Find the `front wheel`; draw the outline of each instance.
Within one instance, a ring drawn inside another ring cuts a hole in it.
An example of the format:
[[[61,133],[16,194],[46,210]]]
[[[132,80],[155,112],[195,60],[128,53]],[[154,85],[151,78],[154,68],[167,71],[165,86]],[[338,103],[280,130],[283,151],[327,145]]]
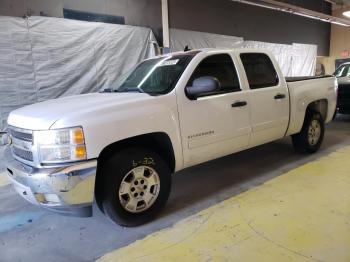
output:
[[[294,148],[298,153],[313,153],[317,151],[320,147],[322,143],[324,136],[324,122],[320,113],[313,111],[308,111],[306,114],[303,126],[301,132],[292,136],[292,140]]]
[[[102,168],[103,186],[100,197],[105,214],[113,221],[120,225],[129,227],[143,224],[153,219],[159,212],[166,203],[170,192],[171,184],[171,173],[169,167],[165,162],[157,153],[141,148],[130,148],[121,151],[112,156],[104,163]]]

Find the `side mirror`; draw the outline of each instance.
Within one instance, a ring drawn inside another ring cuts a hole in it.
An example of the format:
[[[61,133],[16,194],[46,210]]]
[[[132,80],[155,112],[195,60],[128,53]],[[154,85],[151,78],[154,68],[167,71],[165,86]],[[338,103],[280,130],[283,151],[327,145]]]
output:
[[[3,146],[11,144],[11,140],[9,134],[8,136],[7,132],[0,132],[0,146]]]
[[[205,77],[200,77],[196,79],[193,81],[193,85],[191,86],[186,87],[186,91],[187,93],[190,97],[195,99],[202,96],[208,95],[215,92],[219,91],[221,87],[219,80],[214,77],[208,76],[203,76]]]

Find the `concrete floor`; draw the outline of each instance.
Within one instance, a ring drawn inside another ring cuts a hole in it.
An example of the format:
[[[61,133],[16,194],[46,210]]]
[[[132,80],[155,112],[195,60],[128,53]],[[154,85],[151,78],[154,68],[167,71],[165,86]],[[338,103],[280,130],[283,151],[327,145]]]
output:
[[[292,149],[289,139],[285,139],[213,161],[208,163],[185,170],[174,176],[172,193],[166,208],[159,218],[151,223],[137,228],[123,228],[115,225],[103,216],[97,209],[94,218],[79,218],[63,217],[43,210],[29,204],[14,193],[10,185],[0,185],[0,261],[94,261],[107,253],[132,243],[162,229],[167,228],[178,222],[191,216],[201,217],[201,212],[205,212],[208,207],[215,208],[216,205],[224,200],[243,196],[242,192],[259,187],[264,183],[273,181],[280,175],[282,180],[286,175],[281,176],[291,170],[350,145],[350,116],[339,116],[334,122],[327,126],[324,144],[318,153],[310,156],[296,155]],[[250,252],[254,259],[255,252],[252,248]],[[350,199],[343,199],[346,203],[350,205]],[[247,261],[260,260],[257,253],[255,259]],[[350,231],[343,233],[350,235]],[[349,247],[350,243],[343,243]],[[156,234],[163,235],[162,231]],[[103,258],[108,261],[108,256]],[[299,261],[309,260],[305,258]],[[125,252],[125,248],[120,251]],[[226,213],[230,215],[235,213]],[[318,260],[327,260],[322,258]]]
[[[294,169],[257,187],[240,194],[213,206],[183,220],[173,226],[150,235],[128,246],[109,253],[97,261],[99,262],[130,261],[150,261],[154,262],[173,261],[317,261],[350,261],[350,226],[349,222],[350,206],[349,174],[350,166],[348,159],[350,152],[350,145],[319,159],[310,162]]]

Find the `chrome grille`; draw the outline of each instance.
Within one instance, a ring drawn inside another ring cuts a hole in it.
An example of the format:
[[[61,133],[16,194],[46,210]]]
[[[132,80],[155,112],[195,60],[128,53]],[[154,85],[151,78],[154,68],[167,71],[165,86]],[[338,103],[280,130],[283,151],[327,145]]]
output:
[[[32,133],[27,133],[18,131],[10,128],[9,131],[10,135],[14,138],[25,141],[30,142],[34,141],[33,140],[33,136]]]
[[[27,130],[14,127],[10,126],[8,129],[8,133],[9,133],[12,139],[12,151],[13,155],[21,161],[22,160],[25,162],[33,162],[34,160],[34,156],[32,151],[33,147],[33,133],[31,130]]]
[[[33,161],[33,155],[31,151],[26,150],[19,148],[15,146],[13,146],[13,153],[17,156],[28,161]]]

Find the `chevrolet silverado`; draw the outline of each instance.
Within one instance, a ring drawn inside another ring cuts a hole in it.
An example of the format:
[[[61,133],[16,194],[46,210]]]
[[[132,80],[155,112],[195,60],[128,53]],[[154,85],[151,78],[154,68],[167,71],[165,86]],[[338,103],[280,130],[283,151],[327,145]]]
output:
[[[267,51],[244,49],[227,50],[211,49],[202,49],[163,55],[143,61],[102,92],[49,100],[12,111],[8,118],[7,134],[1,134],[6,145],[5,156],[8,176],[19,194],[32,203],[60,213],[84,216],[92,216],[92,205],[95,201],[99,208],[116,223],[126,226],[136,226],[152,220],[167,201],[171,187],[172,174],[182,169],[289,136],[297,152],[314,153],[320,148],[325,131],[324,124],[330,122],[335,111],[337,82],[333,76],[314,77],[284,78],[274,57]]]

